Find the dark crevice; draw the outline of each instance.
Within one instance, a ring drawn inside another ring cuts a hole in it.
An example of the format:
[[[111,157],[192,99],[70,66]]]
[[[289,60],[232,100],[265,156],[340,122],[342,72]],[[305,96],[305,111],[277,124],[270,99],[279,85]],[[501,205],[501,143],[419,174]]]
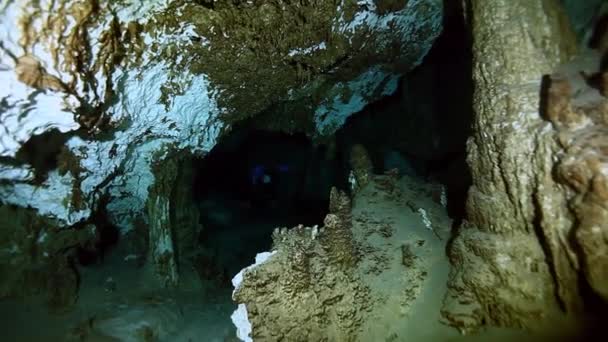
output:
[[[355,144],[361,144],[366,147],[374,164],[376,173],[383,173],[387,168],[397,167],[401,173],[418,177],[424,181],[435,181],[446,185],[448,198],[448,212],[458,226],[464,218],[467,193],[472,181],[466,158],[466,142],[471,133],[473,113],[472,46],[471,33],[464,19],[462,4],[458,1],[445,1],[444,29],[422,64],[403,77],[395,93],[367,106],[359,113],[352,115],[336,134],[336,142],[339,150],[347,151]]]
[[[15,159],[19,164],[29,164],[33,168],[34,174],[34,180],[36,184],[40,184],[47,178],[48,172],[57,168],[58,164],[58,157],[66,142],[73,135],[62,133],[55,128],[38,135],[34,135],[27,141],[23,144],[16,154]]]
[[[228,274],[234,274],[251,263],[257,253],[271,249],[271,233],[277,227],[292,227],[299,224],[309,225],[321,225],[327,213],[331,186],[346,184],[346,176],[340,169],[336,160],[329,158],[323,146],[314,146],[311,140],[303,134],[289,134],[251,129],[245,126],[239,126],[226,135],[204,158],[193,162],[194,173],[193,198],[199,209],[203,228],[199,238],[203,252],[198,261],[206,263],[210,274],[214,273],[219,277]]]
[[[77,229],[88,229],[88,225],[95,224],[96,238],[87,242],[87,244],[80,246],[76,249],[76,256],[79,264],[83,266],[91,266],[103,263],[105,257],[119,241],[120,233],[117,227],[110,222],[106,209],[106,205],[108,201],[107,197],[101,199],[97,208],[86,222],[80,223],[74,226]]]
[[[469,167],[466,161],[467,155],[467,141],[472,132],[474,81],[473,83],[472,32],[465,18],[471,18],[470,10],[470,6],[463,7],[464,2],[445,0],[444,5],[445,12],[443,24],[445,28],[430,53],[430,61],[440,66],[438,85],[439,105],[439,112],[442,116],[441,123],[440,136],[449,136],[454,133],[456,137],[452,142],[450,151],[438,162],[434,161],[431,165],[432,172],[439,181],[446,185],[448,194],[448,213],[454,220],[454,225],[460,225],[464,217],[466,201],[468,190],[472,183],[472,178]]]

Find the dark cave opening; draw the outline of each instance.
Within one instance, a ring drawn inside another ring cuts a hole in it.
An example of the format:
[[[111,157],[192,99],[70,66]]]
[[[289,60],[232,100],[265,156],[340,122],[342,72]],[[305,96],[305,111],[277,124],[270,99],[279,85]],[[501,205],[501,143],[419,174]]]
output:
[[[460,3],[446,2],[443,31],[421,65],[404,76],[396,93],[365,107],[361,112],[354,114],[326,145],[315,146],[304,133],[289,134],[253,128],[259,126],[247,120],[236,127],[205,157],[194,161],[195,176],[193,188],[194,201],[198,203],[203,230],[199,238],[208,264],[218,267],[213,273],[231,276],[252,262],[256,253],[271,249],[271,232],[277,227],[291,227],[299,224],[310,225],[321,224],[328,209],[328,199],[331,186],[348,189],[349,155],[352,145],[361,144],[367,149],[378,175],[395,167],[403,174],[419,178],[421,182],[430,181],[439,182],[446,187],[448,199],[447,209],[456,227],[462,222],[468,189],[472,181],[466,162],[466,142],[471,132],[473,86],[470,32]]]
[[[343,187],[347,181],[346,172],[337,160],[329,157],[325,146],[315,146],[305,134],[289,134],[248,128],[244,125],[235,129],[221,140],[206,156],[193,162],[194,171],[193,198],[200,212],[200,222],[203,228],[198,240],[203,249],[202,261],[209,269],[209,278],[232,276],[252,262],[256,254],[271,249],[271,234],[276,227],[291,227],[301,224],[310,226],[321,225],[328,210],[330,188],[334,186]]]
[[[404,75],[395,94],[368,105],[360,112],[353,114],[325,145],[315,145],[305,133],[286,133],[261,129],[258,121],[246,120],[237,125],[204,157],[192,160],[192,198],[198,208],[202,230],[198,237],[200,252],[195,262],[204,269],[207,278],[227,280],[243,268],[251,264],[257,253],[271,249],[271,234],[276,227],[291,227],[301,224],[309,226],[321,225],[328,210],[329,193],[332,186],[348,190],[349,156],[352,146],[359,143],[366,148],[374,165],[374,173],[381,174],[393,168],[399,169],[400,173],[418,178],[421,182],[432,181],[445,185],[448,197],[448,212],[457,227],[464,217],[466,196],[471,180],[466,161],[466,141],[471,131],[473,83],[471,77],[471,46],[470,33],[463,18],[461,5],[447,2],[444,20],[444,29],[421,65]],[[97,245],[79,248],[78,257],[82,265],[95,265],[103,259],[103,254],[115,244],[118,238],[115,229],[104,228]],[[106,222],[105,213],[101,212],[91,221]],[[140,241],[148,232],[142,231]]]
[[[365,107],[362,111],[351,116],[336,134],[337,150],[348,151],[355,144],[362,144],[367,150],[374,165],[374,172],[380,174],[393,168],[399,169],[400,173],[419,178],[421,182],[430,181],[442,183],[446,187],[448,201],[447,206],[448,214],[454,221],[454,226],[458,226],[464,218],[467,193],[472,181],[466,158],[466,143],[471,134],[473,114],[472,43],[470,30],[465,20],[471,16],[465,15],[461,2],[444,1],[444,29],[421,64],[403,77],[395,93]]]
[[[106,254],[111,252],[112,249],[116,247],[120,240],[120,232],[118,228],[110,222],[108,214],[106,210],[107,203],[109,199],[107,195],[99,199],[99,205],[88,220],[77,224],[73,229],[87,229],[88,225],[92,224],[96,227],[95,230],[96,234],[95,238],[85,242],[85,243],[76,247],[75,254],[76,259],[80,266],[89,267],[99,265],[104,261]]]

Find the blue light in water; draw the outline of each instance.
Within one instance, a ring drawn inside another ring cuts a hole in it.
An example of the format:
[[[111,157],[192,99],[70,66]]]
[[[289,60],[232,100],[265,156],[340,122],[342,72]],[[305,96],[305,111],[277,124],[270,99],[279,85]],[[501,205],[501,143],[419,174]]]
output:
[[[255,185],[259,182],[258,181],[263,179],[265,172],[265,167],[262,165],[256,165],[251,171],[251,180],[253,185]]]
[[[257,185],[259,183],[264,182],[265,176],[268,176],[267,167],[263,165],[256,165],[250,170],[251,182],[253,185]],[[278,164],[272,169],[277,170],[282,173],[287,173],[289,170],[289,164]]]

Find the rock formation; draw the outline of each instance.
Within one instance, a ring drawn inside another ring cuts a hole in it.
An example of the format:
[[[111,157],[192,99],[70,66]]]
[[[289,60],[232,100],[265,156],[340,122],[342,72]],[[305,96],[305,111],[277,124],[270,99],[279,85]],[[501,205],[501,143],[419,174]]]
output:
[[[354,188],[360,188],[364,187],[368,184],[373,173],[373,166],[369,156],[364,146],[360,144],[357,144],[352,147],[350,155],[350,166],[352,170],[352,175],[354,179]]]
[[[541,221],[542,231],[546,242],[550,249],[550,256],[558,281],[560,299],[569,310],[580,306],[579,299],[581,288],[576,287],[575,282],[588,284],[599,297],[608,302],[608,219],[608,98],[604,88],[592,89],[578,73],[564,74],[550,76],[547,86],[545,116],[552,124],[557,133],[559,148],[553,170],[555,182],[563,186],[562,205],[565,210],[560,215],[555,213],[551,198],[539,195],[537,200],[546,218]],[[562,279],[574,278],[571,284],[562,283]],[[605,78],[606,74],[600,71],[599,76]]]
[[[41,295],[52,310],[62,310],[72,305],[77,298],[78,290],[78,275],[74,267],[77,256],[77,248],[93,249],[98,239],[98,233],[95,226],[89,225],[72,229],[62,229],[58,224],[52,220],[39,217],[31,210],[0,205],[0,270],[2,277],[0,284],[0,298],[30,296]]]
[[[96,1],[9,1],[0,8],[0,75],[5,85],[1,90],[0,122],[3,132],[0,136],[0,198],[3,203],[32,208],[40,215],[54,219],[62,226],[70,226],[86,220],[96,210],[101,198],[108,198],[106,212],[125,235],[134,230],[137,222],[152,222],[170,203],[170,193],[160,194],[152,164],[174,153],[183,152],[203,156],[233,124],[250,117],[271,117],[275,128],[287,131],[297,128],[318,139],[332,135],[349,116],[370,102],[395,91],[399,77],[422,61],[441,29],[442,0],[413,0],[398,6],[391,1],[271,1],[267,2],[227,1],[202,2],[185,0],[100,2]],[[43,147],[35,144],[27,154],[23,146],[44,134],[58,135],[54,148],[67,153],[45,153],[45,169],[30,161],[42,154]],[[158,236],[150,241],[152,250],[160,249]],[[68,164],[68,170],[59,172],[53,164]]]
[[[331,206],[333,210],[326,217],[324,227],[307,227],[301,226],[290,229],[285,228],[277,229],[273,234],[273,248],[277,253],[267,262],[244,274],[244,282],[235,291],[234,298],[237,303],[246,303],[248,316],[253,328],[252,337],[256,340],[279,340],[283,339],[296,340],[352,340],[361,324],[362,315],[367,305],[368,291],[351,271],[355,263],[356,251],[351,230],[350,201],[347,195],[333,188],[332,193]]]
[[[578,317],[585,309],[585,297],[592,296],[584,287],[591,286],[597,295],[605,297],[606,263],[605,255],[607,228],[605,218],[606,159],[605,140],[605,100],[595,91],[589,90],[578,74],[578,65],[573,73],[542,77],[554,73],[577,52],[577,44],[558,1],[475,1],[470,2],[469,17],[473,38],[474,68],[473,75],[476,87],[474,98],[474,132],[468,143],[468,160],[473,180],[467,202],[467,220],[458,230],[449,252],[453,267],[443,313],[445,320],[463,331],[473,330],[483,324],[534,329],[552,328],[563,316]],[[543,23],[530,26],[530,22]]]
[[[410,316],[417,299],[421,297],[424,288],[430,286],[429,278],[442,277],[441,272],[431,271],[434,258],[443,253],[442,242],[427,230],[416,211],[403,211],[406,201],[413,201],[429,209],[440,233],[445,237],[450,228],[439,204],[432,204],[428,190],[434,186],[418,189],[410,179],[400,179],[390,176],[370,176],[370,183],[356,194],[357,207],[352,209],[350,199],[345,193],[332,189],[330,209],[323,227],[298,227],[276,229],[273,235],[273,255],[263,263],[244,270],[241,282],[237,282],[233,297],[240,309],[244,307],[251,326],[251,339],[263,341],[289,340],[300,341],[315,341],[398,340],[405,337],[408,331],[403,322]],[[438,313],[440,298],[435,305]],[[391,190],[386,188],[387,183],[391,183]]]

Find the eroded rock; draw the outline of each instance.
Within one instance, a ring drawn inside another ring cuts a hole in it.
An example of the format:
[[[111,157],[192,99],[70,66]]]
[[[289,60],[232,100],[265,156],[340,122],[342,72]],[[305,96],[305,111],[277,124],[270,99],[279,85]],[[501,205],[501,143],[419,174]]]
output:
[[[77,272],[75,268],[76,258],[76,249],[81,248],[93,248],[98,238],[96,227],[91,225],[76,229],[61,229],[57,222],[39,217],[33,211],[4,205],[0,205],[0,260],[0,270],[2,277],[0,284],[0,298],[34,296],[41,296],[48,304],[52,310],[63,310],[71,306],[77,298],[79,281]]]
[[[99,196],[110,194],[108,211],[113,221],[125,233],[133,228],[133,222],[145,209],[150,187],[155,181],[151,166],[158,151],[168,148],[200,154],[210,151],[222,131],[227,131],[232,123],[265,111],[279,130],[292,131],[296,126],[319,138],[329,136],[344,123],[345,119],[368,103],[395,91],[399,76],[421,62],[441,28],[442,0],[412,0],[401,6],[389,1],[292,2],[279,0],[266,2],[220,1],[205,4],[194,0],[132,2],[63,1],[8,1],[0,12],[0,73],[8,86],[3,89],[2,124],[8,129],[0,138],[2,156],[12,158],[22,145],[33,136],[54,127],[64,133],[78,131],[65,144],[79,164],[79,174],[69,173],[60,178],[51,173],[46,180],[35,186],[21,181],[32,165],[22,165],[0,174],[5,181],[0,187],[4,202],[31,207],[70,226],[87,217]],[[44,195],[39,198],[81,196],[83,207],[55,206],[29,195],[34,192]]]
[[[404,210],[404,200],[414,201],[426,207],[441,235],[446,236],[449,226],[442,208],[433,202],[428,193],[431,185],[418,186],[417,181],[410,179],[397,180],[392,176],[372,176],[369,184],[356,193],[356,207],[352,207],[350,198],[336,189],[332,190],[330,210],[323,227],[277,228],[273,234],[273,253],[265,261],[242,271],[242,282],[237,282],[233,298],[239,306],[237,317],[247,317],[252,340],[337,341],[398,340],[405,339],[416,329],[408,318],[416,316],[415,305],[422,305],[438,314],[441,301],[439,297],[421,299],[424,292],[434,293],[443,289],[428,287],[447,274],[447,260],[443,259],[444,242],[428,231],[416,213]],[[388,192],[382,185],[391,181],[399,196],[388,196]],[[248,340],[243,334],[240,339]]]
[[[475,96],[474,135],[468,142],[468,160],[472,173],[473,183],[467,201],[467,222],[460,228],[449,252],[453,268],[442,314],[447,322],[466,332],[473,330],[484,324],[539,330],[551,330],[564,319],[578,319],[586,311],[584,282],[588,282],[601,297],[605,290],[598,278],[606,279],[604,254],[606,242],[605,201],[600,199],[606,181],[603,172],[605,135],[605,100],[589,102],[600,95],[596,92],[591,96],[578,71],[599,67],[598,59],[582,68],[580,63],[571,72],[542,78],[555,72],[559,65],[569,61],[576,51],[576,41],[557,1],[530,2],[524,1],[473,1],[471,5],[473,38]],[[530,22],[543,23],[531,27]],[[583,259],[592,261],[583,266]],[[523,28],[525,35],[518,34]]]

